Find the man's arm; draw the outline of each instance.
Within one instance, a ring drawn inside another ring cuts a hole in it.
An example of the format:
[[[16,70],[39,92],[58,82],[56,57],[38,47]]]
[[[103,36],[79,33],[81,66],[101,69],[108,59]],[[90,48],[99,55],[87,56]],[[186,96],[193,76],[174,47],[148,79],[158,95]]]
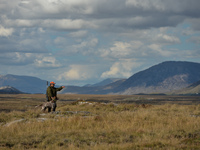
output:
[[[64,88],[66,87],[64,86],[60,86],[62,87],[56,88],[56,91],[59,91],[63,89]]]

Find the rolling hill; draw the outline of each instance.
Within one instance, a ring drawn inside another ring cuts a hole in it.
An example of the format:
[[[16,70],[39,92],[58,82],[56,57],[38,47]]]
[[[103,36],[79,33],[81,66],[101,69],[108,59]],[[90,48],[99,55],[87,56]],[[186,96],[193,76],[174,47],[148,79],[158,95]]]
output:
[[[200,80],[200,63],[187,62],[177,61],[167,61],[151,67],[143,71],[137,73],[132,76],[116,88],[113,91],[113,93],[123,94],[127,95],[132,94],[144,93],[148,94],[153,93],[164,93],[180,89],[188,86],[191,84]]]
[[[111,92],[112,92],[113,89],[117,87],[127,79],[112,78],[108,78],[110,79],[106,79],[98,83],[91,85],[86,85],[82,87],[78,86],[65,86],[67,87],[60,92],[58,93],[66,93],[83,94],[107,94]]]
[[[115,83],[115,82],[124,80],[126,79],[120,78],[109,78],[107,79],[106,79],[102,81],[95,84],[89,85],[89,87],[101,87],[99,86],[103,87],[101,86],[106,86],[110,84]]]
[[[24,93],[15,88],[10,86],[3,86],[5,87],[0,87],[0,94],[21,94]]]
[[[46,85],[47,81],[39,79],[39,78],[28,76],[23,76],[7,74],[8,75],[0,75],[0,87],[5,86],[10,86],[14,87],[19,90],[25,93],[45,93],[46,91]]]
[[[126,79],[111,78],[103,80],[104,81],[91,85],[86,85],[81,87],[79,86],[68,86],[59,93],[92,94],[120,94],[124,95],[139,94],[143,93],[146,94],[172,93],[182,89],[187,90],[191,90],[197,93],[199,92],[200,71],[200,63],[189,62],[179,61],[167,61],[162,63],[161,63],[139,72],[131,76],[130,78]],[[23,76],[11,75],[9,74],[4,76],[0,75],[0,86],[11,86],[25,93],[45,93],[46,89],[46,81],[35,77],[27,76]]]
[[[200,80],[196,82],[187,87],[177,91],[175,91],[172,93],[170,94],[179,95],[200,95]]]
[[[66,93],[89,94],[125,94],[123,95],[140,94],[142,93],[147,94],[157,94],[173,92],[174,91],[179,90],[188,86],[200,80],[200,63],[189,62],[179,61],[167,61],[153,66],[145,70],[139,72],[131,76],[130,78],[126,79],[121,79],[103,86],[93,86],[96,85],[101,85],[101,83],[109,83],[106,81],[110,81],[110,79],[107,79],[99,83],[82,87],[73,86],[69,87],[62,91],[62,93]]]

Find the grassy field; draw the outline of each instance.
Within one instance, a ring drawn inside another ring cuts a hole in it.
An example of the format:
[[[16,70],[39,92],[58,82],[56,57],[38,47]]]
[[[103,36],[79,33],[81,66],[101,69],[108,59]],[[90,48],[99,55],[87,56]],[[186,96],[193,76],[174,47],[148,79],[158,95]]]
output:
[[[173,96],[139,95],[126,96],[112,95],[59,95],[60,99],[57,103],[58,106],[57,113],[42,113],[39,108],[35,110],[35,106],[41,104],[45,101],[45,95],[39,94],[20,94],[18,95],[0,95],[0,149],[55,149],[61,149],[106,150],[122,150],[145,149],[149,150],[162,149],[170,149],[174,150],[181,149],[200,149],[200,97],[194,96]]]

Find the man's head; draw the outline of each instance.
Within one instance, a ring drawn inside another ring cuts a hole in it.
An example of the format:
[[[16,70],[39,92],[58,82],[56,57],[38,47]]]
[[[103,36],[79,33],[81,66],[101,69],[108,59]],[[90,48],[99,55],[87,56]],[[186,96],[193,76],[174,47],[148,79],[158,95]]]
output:
[[[50,86],[54,86],[56,83],[52,81],[51,83],[50,81]]]

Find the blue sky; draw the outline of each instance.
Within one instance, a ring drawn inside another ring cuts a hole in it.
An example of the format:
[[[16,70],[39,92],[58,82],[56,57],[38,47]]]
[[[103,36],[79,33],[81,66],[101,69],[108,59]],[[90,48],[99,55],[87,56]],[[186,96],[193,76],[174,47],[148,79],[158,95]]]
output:
[[[190,61],[200,63],[200,1],[198,0],[115,0],[50,0],[0,0],[0,75],[10,74],[34,76],[45,80],[54,81],[58,84],[71,85],[83,85],[96,83],[107,78],[127,78],[136,73],[164,61]]]

